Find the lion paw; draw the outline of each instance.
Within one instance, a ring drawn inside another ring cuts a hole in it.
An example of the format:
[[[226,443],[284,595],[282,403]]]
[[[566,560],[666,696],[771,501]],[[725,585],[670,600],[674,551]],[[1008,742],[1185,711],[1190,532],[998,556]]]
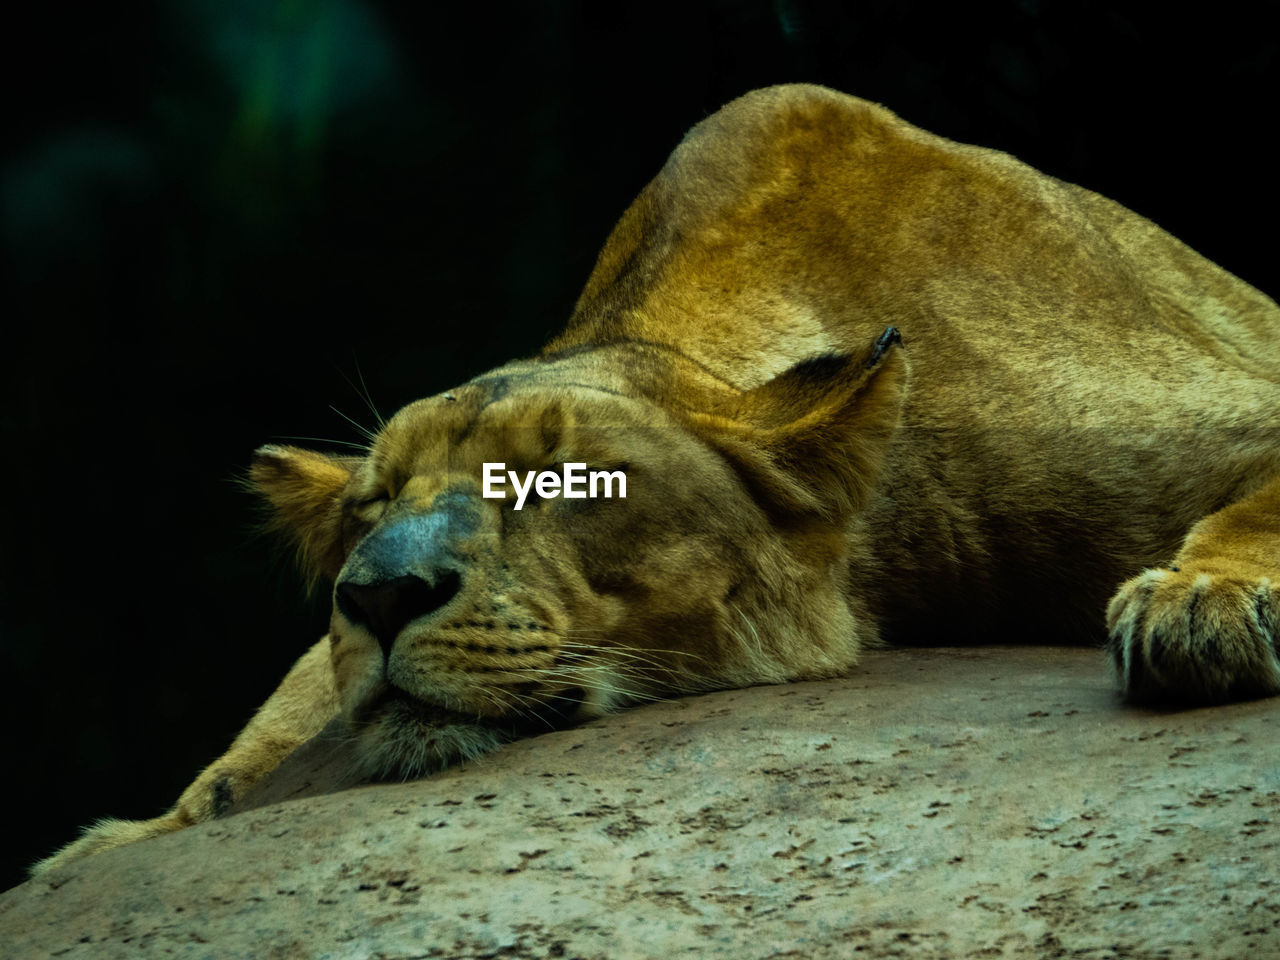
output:
[[[123,820],[109,818],[101,820],[85,829],[79,838],[65,845],[52,855],[37,862],[30,867],[29,873],[33,878],[88,856],[181,829],[185,825],[179,817],[169,815],[143,821]]]
[[[1268,578],[1211,574],[1195,568],[1150,569],[1123,584],[1108,606],[1109,650],[1125,693],[1132,699],[1209,702],[1280,693],[1280,661],[1276,647],[1280,641],[1280,591]]]

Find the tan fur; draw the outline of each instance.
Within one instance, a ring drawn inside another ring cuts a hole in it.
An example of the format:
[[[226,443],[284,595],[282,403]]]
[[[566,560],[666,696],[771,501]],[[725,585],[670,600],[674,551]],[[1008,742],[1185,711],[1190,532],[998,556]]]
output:
[[[952,143],[912,127],[882,108],[820,87],[784,86],[750,93],[696,126],[616,226],[564,332],[543,351],[401,410],[360,460],[339,460],[292,448],[263,448],[252,475],[312,574],[350,583],[388,531],[417,531],[402,572],[437,604],[379,643],[341,586],[328,643],[309,653],[237,741],[162,819],[97,827],[44,866],[216,815],[211,790],[235,796],[338,710],[351,721],[367,775],[417,775],[535,729],[671,693],[841,674],[869,643],[1006,640],[1099,642],[1105,635],[1124,690],[1132,696],[1208,702],[1280,691],[1280,312],[1274,303],[1117,203],[1040,174],[1002,153]],[[573,460],[628,472],[628,499],[583,504],[551,499],[520,510],[478,496],[482,463],[534,470]]]

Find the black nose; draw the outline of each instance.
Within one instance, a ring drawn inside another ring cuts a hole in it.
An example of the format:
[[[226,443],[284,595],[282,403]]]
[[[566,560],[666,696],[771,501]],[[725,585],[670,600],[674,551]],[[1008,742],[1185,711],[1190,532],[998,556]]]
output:
[[[409,575],[367,584],[345,581],[339,583],[336,590],[336,604],[343,616],[353,624],[367,627],[378,639],[385,657],[389,655],[396,638],[406,624],[446,605],[460,590],[460,575],[453,571],[440,571],[433,585],[418,576]]]

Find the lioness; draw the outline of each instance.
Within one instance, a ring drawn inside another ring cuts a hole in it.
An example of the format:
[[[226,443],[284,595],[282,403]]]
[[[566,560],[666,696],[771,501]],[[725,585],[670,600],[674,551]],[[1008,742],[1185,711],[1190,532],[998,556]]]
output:
[[[694,127],[611,233],[565,331],[541,352],[406,407],[381,429],[363,457],[336,457],[280,445],[259,449],[250,474],[310,574],[333,582],[332,632],[303,656],[223,757],[207,767],[166,815],[143,822],[102,821],[36,869],[213,818],[339,713],[358,742],[362,776],[412,777],[492,748],[532,726],[573,721],[675,693],[839,675],[871,644],[1005,639],[1106,644],[1122,690],[1132,698],[1208,702],[1280,692],[1280,312],[1275,303],[1115,202],[1041,174],[1002,153],[954,143],[914,128],[879,106],[815,86],[782,86],[749,93]],[[626,496],[583,498],[483,486],[495,464],[521,477],[567,465],[626,477]]]

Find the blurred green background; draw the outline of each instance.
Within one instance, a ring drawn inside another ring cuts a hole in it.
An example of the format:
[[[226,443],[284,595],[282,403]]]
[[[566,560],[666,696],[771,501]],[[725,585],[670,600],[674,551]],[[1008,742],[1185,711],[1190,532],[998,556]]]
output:
[[[372,0],[190,0],[186,2],[34,7],[9,13],[0,227],[4,247],[3,358],[4,527],[0,548],[0,657],[12,824],[0,840],[5,884],[95,816],[150,817],[170,804],[198,768],[218,755],[293,659],[325,629],[325,599],[305,599],[287,560],[254,534],[255,506],[233,482],[257,444],[287,436],[356,439],[332,405],[366,424],[371,418],[352,384],[362,376],[383,414],[541,344],[564,321],[610,226],[689,126],[744,90],[778,81],[813,80],[884,103],[915,124],[953,138],[1006,149],[1043,170],[1115,197],[1274,296],[1278,191],[1271,144],[1280,56],[1264,5],[1218,4],[1187,18],[1113,4],[1025,0],[972,4],[775,0],[663,3],[394,4]]]

